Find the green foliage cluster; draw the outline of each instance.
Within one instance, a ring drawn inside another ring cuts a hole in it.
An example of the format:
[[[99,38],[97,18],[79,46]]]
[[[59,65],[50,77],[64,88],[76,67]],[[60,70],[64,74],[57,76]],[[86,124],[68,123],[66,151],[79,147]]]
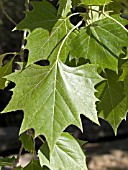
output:
[[[64,131],[69,125],[73,124],[82,130],[82,125],[80,117],[81,113],[93,122],[99,125],[98,116],[109,122],[113,128],[116,135],[117,129],[121,121],[126,118],[128,103],[128,92],[127,88],[128,82],[128,56],[127,52],[128,42],[127,31],[126,27],[127,23],[127,11],[128,3],[124,0],[64,0],[59,0],[57,7],[53,6],[48,0],[30,2],[26,0],[26,17],[16,26],[15,30],[23,30],[24,34],[22,47],[24,45],[20,52],[13,53],[15,58],[20,54],[22,62],[19,64],[21,69],[12,73],[11,68],[12,68],[13,58],[10,62],[3,66],[2,61],[6,54],[0,55],[0,88],[4,89],[9,82],[14,82],[16,86],[12,89],[13,94],[9,103],[2,112],[3,113],[19,110],[23,110],[24,114],[24,118],[20,130],[20,139],[25,150],[30,152],[33,156],[31,162],[25,167],[17,167],[17,158],[5,159],[0,160],[0,166],[11,164],[15,170],[66,170],[87,170],[85,153],[82,149],[82,143],[76,139],[70,134]],[[36,154],[35,147],[35,138],[39,138],[43,143],[41,147]],[[23,57],[24,49],[29,51],[27,63]],[[81,19],[75,26],[71,19],[77,17]],[[84,12],[76,12],[78,7],[82,8]],[[29,2],[33,8],[29,11]],[[124,12],[120,14],[122,7]],[[42,140],[42,134],[46,140]],[[48,59],[49,64],[45,64]],[[44,63],[42,65],[38,64],[40,62]],[[25,40],[28,42],[25,45]],[[80,62],[81,58],[83,62]],[[35,157],[37,154],[37,160]]]

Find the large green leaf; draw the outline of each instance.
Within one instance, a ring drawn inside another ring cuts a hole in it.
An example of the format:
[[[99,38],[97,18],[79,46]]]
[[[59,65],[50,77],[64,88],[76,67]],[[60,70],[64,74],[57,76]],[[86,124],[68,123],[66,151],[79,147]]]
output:
[[[14,60],[12,60],[5,65],[1,67],[0,68],[0,89],[4,89],[5,87],[6,78],[3,77],[11,73],[12,73],[12,61]]]
[[[40,2],[38,1],[36,2],[31,2],[32,6],[33,6],[33,10],[30,10],[32,11],[26,13],[26,15],[25,19],[20,22],[17,26],[16,29],[21,30],[26,30],[31,31],[37,28],[44,28],[46,30],[51,31],[52,28],[57,21],[58,20],[57,17],[57,11],[55,7],[50,3],[47,1]]]
[[[27,38],[27,45],[26,47],[29,51],[28,65],[35,62],[36,61],[43,59],[48,59],[50,57],[54,50],[56,50],[58,52],[57,44],[58,46],[63,39],[69,29],[73,27],[72,26],[67,19],[60,19],[55,25],[52,30],[52,31],[49,36],[49,32],[41,28],[35,29],[32,33],[31,32]],[[66,46],[66,51],[68,51],[67,49],[70,47]],[[56,60],[56,57],[53,59]],[[65,47],[65,46],[66,45],[62,46]],[[68,42],[68,39],[67,40]],[[62,56],[63,58],[63,55]],[[67,58],[67,55],[66,56]]]
[[[91,25],[86,28],[80,30],[80,32],[77,37],[73,40],[71,47],[71,58],[74,58],[78,60],[79,58],[83,58],[88,59],[94,64],[97,64],[103,69],[107,68],[117,71],[118,62],[118,58],[120,53],[123,46],[127,46],[128,44],[128,42],[127,31],[126,31],[116,22],[108,18],[106,18],[95,22]],[[127,22],[123,19],[122,19],[117,15],[114,17],[120,22],[125,24]]]
[[[66,169],[67,170],[75,169],[73,170],[87,170],[85,158],[85,156],[79,144],[72,136],[67,133],[62,133],[61,137],[60,137],[56,143],[53,153],[51,155],[50,154],[48,148],[47,144],[44,144],[41,148],[38,155],[39,157],[40,162],[43,167],[44,165],[49,167],[49,169],[55,170],[59,169],[64,170]],[[49,157],[48,158],[48,154],[50,155]]]
[[[81,128],[80,114],[84,115],[96,123],[98,123],[97,112],[95,107],[95,103],[97,100],[94,94],[95,92],[94,85],[103,79],[97,74],[97,70],[95,66],[89,64],[81,66],[75,68],[71,68],[65,65],[60,61],[56,61],[52,66],[43,67],[36,65],[32,65],[28,67],[20,73],[15,73],[6,77],[10,80],[16,83],[16,86],[13,91],[14,93],[9,105],[5,108],[4,112],[7,112],[15,110],[24,110],[24,119],[21,127],[20,132],[21,133],[30,128],[35,128],[35,136],[42,134],[46,137],[50,150],[52,150],[56,141],[62,132],[68,125],[73,124]]]
[[[100,92],[98,97],[100,100],[100,102],[98,104],[99,116],[104,119],[108,121],[111,125],[113,127],[115,134],[117,131],[117,129],[120,123],[123,119],[126,119],[126,113],[127,115],[126,108],[126,98],[124,94],[123,87],[123,83],[118,81],[118,76],[115,72],[110,70],[106,70],[105,73],[106,82],[101,83],[101,85],[96,89]]]
[[[63,16],[61,17],[66,17],[69,12],[71,12],[72,4],[71,0],[64,0],[66,1],[62,0],[59,0],[58,4],[59,3],[58,15]]]
[[[81,3],[87,5],[101,5],[108,4],[112,1],[110,0],[92,0],[94,1],[90,0],[81,0]]]

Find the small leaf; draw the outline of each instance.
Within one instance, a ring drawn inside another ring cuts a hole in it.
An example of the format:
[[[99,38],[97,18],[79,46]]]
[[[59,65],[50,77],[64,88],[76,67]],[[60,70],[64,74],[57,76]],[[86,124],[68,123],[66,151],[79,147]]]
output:
[[[76,140],[70,135],[67,133],[62,133],[61,137],[60,137],[56,143],[55,147],[52,154],[51,153],[49,160],[46,156],[45,158],[46,149],[48,153],[48,148],[47,144],[45,144],[45,148],[43,145],[39,151],[39,154],[38,154],[41,165],[42,166],[44,166],[44,159],[48,159],[49,164],[48,167],[53,167],[50,169],[55,170],[59,169],[64,170],[69,170],[73,169],[82,170],[87,170],[85,158],[85,156],[80,146]],[[45,149],[45,153],[44,151]]]
[[[97,113],[95,103],[97,100],[94,94],[95,90],[94,86],[103,79],[97,74],[97,68],[93,65],[88,64],[81,66],[72,68],[65,65],[60,61],[56,61],[53,65],[49,66],[43,67],[36,65],[31,65],[23,71],[19,73],[15,73],[8,76],[8,79],[16,83],[13,93],[12,99],[9,104],[5,109],[4,112],[7,112],[17,110],[23,110],[25,115],[24,114],[24,119],[21,127],[20,132],[21,133],[31,128],[35,128],[35,136],[43,134],[46,138],[51,152],[53,149],[56,141],[64,129],[71,124],[75,125],[82,129],[80,118],[80,114],[84,115],[94,122],[98,123]]]
[[[59,15],[65,18],[70,11],[71,13],[72,4],[71,0],[64,0],[66,1],[62,0],[59,0],[58,4],[59,3],[58,15]]]
[[[106,68],[108,68],[112,70],[117,71],[118,61],[119,54],[121,53],[122,47],[126,46],[128,45],[128,41],[127,32],[118,24],[112,20],[108,18],[107,18],[95,22],[91,25],[84,29],[81,29],[80,32],[76,38],[72,41],[71,48],[71,59],[75,58],[78,62],[79,58],[82,58],[89,59],[92,64],[98,64],[103,70]],[[115,15],[115,18],[120,22],[124,23],[127,22],[123,19],[122,19],[117,15]]]
[[[1,67],[0,68],[0,89],[4,89],[5,87],[6,78],[4,78],[5,76],[11,73],[12,73],[12,64],[13,60],[10,61],[5,65]]]
[[[31,31],[37,28],[42,28],[46,30],[51,31],[51,30],[56,22],[57,22],[58,18],[57,17],[57,11],[55,7],[50,3],[47,1],[39,2],[40,1],[36,2],[31,2],[32,6],[33,6],[33,10],[26,13],[26,15],[25,19],[20,22],[17,26],[16,29],[19,30],[26,30]]]
[[[21,134],[20,138],[18,139],[20,139],[22,143],[24,148],[26,151],[35,152],[35,149],[34,142],[31,136],[25,133],[24,133],[22,134]]]
[[[115,133],[117,133],[117,129],[120,123],[123,119],[126,119],[126,113],[127,115],[126,106],[126,98],[124,94],[123,87],[123,83],[118,81],[118,76],[115,72],[110,70],[106,70],[105,73],[105,75],[106,81],[102,83],[101,84],[97,89],[100,93],[100,96],[98,97],[100,100],[99,104],[98,102],[99,117],[103,118],[104,119],[110,123],[113,128]]]

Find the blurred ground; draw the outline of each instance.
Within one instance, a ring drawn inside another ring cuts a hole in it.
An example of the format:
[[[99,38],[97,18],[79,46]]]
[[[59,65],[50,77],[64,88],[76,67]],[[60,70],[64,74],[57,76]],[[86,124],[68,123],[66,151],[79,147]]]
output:
[[[98,126],[94,124],[87,119],[83,119],[84,132],[86,132],[87,133],[82,133],[76,128],[72,126],[70,126],[67,130],[72,133],[73,133],[73,135],[82,139],[88,141],[83,147],[85,151],[87,161],[88,169],[91,170],[128,170],[128,121],[123,121],[120,126],[118,130],[118,135],[115,137],[111,127],[107,122],[103,121],[100,120],[102,126]],[[16,126],[14,127],[0,127],[0,156],[15,155],[17,154],[20,146],[20,143],[18,139],[18,130],[19,130]],[[23,155],[21,156],[19,164],[23,166],[24,166],[30,161],[31,157],[28,153],[23,153]],[[6,169],[8,168],[4,169],[2,170],[8,170]],[[40,143],[38,143],[39,147]]]

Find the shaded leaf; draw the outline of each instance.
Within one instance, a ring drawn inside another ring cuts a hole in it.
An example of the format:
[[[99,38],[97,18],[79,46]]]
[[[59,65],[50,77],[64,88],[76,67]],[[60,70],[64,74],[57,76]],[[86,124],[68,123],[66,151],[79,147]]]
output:
[[[87,29],[81,29],[80,32],[76,38],[72,41],[71,50],[71,59],[75,58],[78,62],[79,58],[82,58],[88,59],[90,60],[92,64],[97,64],[103,69],[108,68],[112,70],[117,71],[118,61],[119,53],[120,55],[123,46],[127,46],[128,45],[128,41],[127,32],[118,24],[112,20],[108,18],[107,18],[95,22],[91,25],[86,28]],[[118,21],[126,23],[127,22],[123,19],[121,19],[117,14],[115,17]]]
[[[1,67],[0,68],[0,89],[4,89],[5,87],[6,78],[3,77],[11,73],[12,73],[12,64],[13,60],[12,60],[5,65]]]
[[[35,152],[35,148],[33,139],[32,139],[31,135],[29,135],[25,133],[24,133],[22,134],[21,135],[19,139],[21,140],[21,141],[23,145],[23,146],[26,151]]]
[[[59,15],[65,18],[70,11],[71,13],[72,4],[71,0],[64,0],[66,1],[62,0],[59,0],[58,4],[59,3],[58,15]]]
[[[100,101],[98,104],[99,116],[109,122],[113,128],[115,133],[117,132],[117,129],[120,123],[123,119],[126,119],[126,113],[127,115],[126,108],[126,98],[124,94],[123,87],[123,83],[118,81],[118,76],[115,72],[110,70],[106,70],[105,73],[105,75],[106,81],[102,83],[101,84],[97,89],[100,93],[99,97]]]
[[[123,72],[119,79],[120,80],[124,82],[124,92],[127,98],[126,105],[127,110],[128,108],[128,87],[127,89],[128,83],[128,62],[127,62],[121,67],[123,68]]]
[[[20,22],[16,27],[17,30],[26,30],[31,31],[37,28],[42,28],[46,30],[51,31],[51,30],[57,21],[58,20],[57,15],[57,11],[55,7],[50,3],[47,1],[39,2],[40,1],[36,2],[31,2],[32,6],[33,6],[33,10],[29,11],[30,12],[26,12],[26,15],[25,19]]]
[[[56,61],[53,65],[45,67],[37,66],[39,65],[32,65],[28,67],[20,73],[16,73],[8,76],[7,78],[12,81],[16,83],[16,86],[13,91],[14,93],[12,99],[9,104],[5,109],[4,112],[7,112],[15,110],[24,110],[24,119],[21,127],[20,132],[21,133],[31,128],[35,128],[35,136],[42,134],[46,137],[50,150],[52,150],[56,141],[62,132],[68,125],[73,124],[81,128],[80,114],[84,115],[96,123],[98,123],[97,112],[95,107],[95,103],[97,100],[94,94],[95,92],[94,86],[103,79],[97,74],[97,70],[95,66],[89,64],[81,66],[75,68],[71,68],[65,65],[60,61]]]
[[[69,170],[73,169],[82,170],[87,170],[85,158],[85,156],[79,144],[70,134],[66,133],[62,133],[61,137],[57,140],[55,147],[52,154],[51,153],[49,160],[47,156],[45,156],[48,152],[50,155],[47,144],[44,145],[46,146],[42,146],[40,150],[38,155],[40,160],[41,166],[43,166],[45,161],[45,163],[47,159],[47,163],[48,164],[44,164],[49,167],[50,169],[55,170],[57,169],[66,170],[64,169]]]

